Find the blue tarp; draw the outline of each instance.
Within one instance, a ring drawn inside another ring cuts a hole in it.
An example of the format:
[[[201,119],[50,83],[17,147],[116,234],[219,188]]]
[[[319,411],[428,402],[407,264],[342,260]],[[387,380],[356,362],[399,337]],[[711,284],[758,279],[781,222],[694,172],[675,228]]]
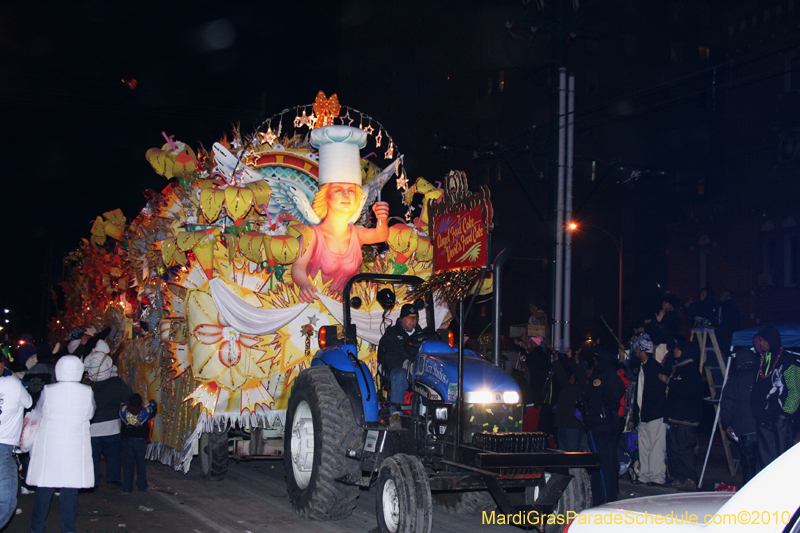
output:
[[[793,325],[789,326],[775,326],[780,333],[783,347],[800,347],[800,325]],[[753,343],[753,338],[764,326],[758,327],[740,331],[734,333],[732,339],[732,346],[752,347]]]

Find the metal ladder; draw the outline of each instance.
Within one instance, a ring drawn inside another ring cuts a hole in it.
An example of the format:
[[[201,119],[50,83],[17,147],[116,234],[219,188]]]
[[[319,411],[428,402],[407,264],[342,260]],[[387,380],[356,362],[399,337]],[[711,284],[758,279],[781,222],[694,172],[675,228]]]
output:
[[[708,383],[711,395],[709,401],[714,407],[716,414],[719,409],[719,398],[726,380],[725,363],[720,350],[714,329],[710,328],[696,328],[691,330],[690,342],[696,336],[699,344],[701,356],[699,365],[701,374],[704,374]],[[717,415],[718,427],[726,457],[730,474],[735,475],[738,469],[740,461],[732,456],[730,442],[727,433]],[[717,357],[708,357],[709,353],[715,354]]]

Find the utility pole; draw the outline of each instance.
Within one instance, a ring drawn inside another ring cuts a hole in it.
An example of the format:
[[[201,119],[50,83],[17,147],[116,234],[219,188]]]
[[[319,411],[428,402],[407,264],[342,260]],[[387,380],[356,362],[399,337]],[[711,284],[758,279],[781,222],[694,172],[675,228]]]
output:
[[[559,71],[559,83],[558,158],[555,233],[555,257],[554,304],[554,321],[553,344],[556,350],[563,350],[562,322],[563,318],[563,272],[564,232],[564,202],[566,146],[566,69],[562,67]]]
[[[568,225],[572,225],[573,182],[574,128],[574,106],[575,78],[571,73],[568,78],[567,101],[566,152],[565,224],[561,231],[565,234],[564,283],[563,297],[564,301],[564,309],[563,314],[564,324],[563,328],[564,348],[570,348],[571,326],[571,282],[572,274],[571,270],[572,258],[572,231],[566,231]]]

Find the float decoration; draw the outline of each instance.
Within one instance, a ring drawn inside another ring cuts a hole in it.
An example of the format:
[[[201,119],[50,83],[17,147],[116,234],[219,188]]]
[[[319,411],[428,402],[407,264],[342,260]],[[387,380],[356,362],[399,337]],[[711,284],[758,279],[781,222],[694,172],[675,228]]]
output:
[[[146,191],[147,204],[128,226],[120,210],[106,213],[95,221],[90,239],[67,257],[70,291],[51,334],[62,341],[63,332],[92,324],[113,329],[108,338],[120,359],[120,372],[140,394],[159,403],[159,410],[147,456],[186,471],[191,459],[191,448],[199,433],[217,427],[282,424],[288,393],[297,374],[311,362],[318,328],[343,321],[339,280],[324,263],[305,280],[317,293],[310,303],[302,301],[295,277],[302,258],[313,251],[316,233],[326,218],[315,204],[331,202],[330,187],[318,195],[329,174],[322,149],[311,140],[326,135],[334,145],[342,134],[359,136],[378,160],[389,161],[384,169],[352,148],[347,177],[326,181],[333,184],[343,181],[358,187],[359,205],[347,204],[346,230],[365,244],[363,236],[386,232],[386,247],[358,246],[352,255],[356,272],[399,273],[430,277],[435,247],[428,231],[426,209],[414,223],[389,225],[382,211],[376,221],[372,209],[382,188],[396,175],[398,189],[409,190],[408,180],[393,138],[377,120],[320,92],[313,104],[288,109],[266,120],[248,137],[237,131],[215,143],[208,154],[165,135],[166,144],[147,151],[146,158],[158,175],[174,179],[162,192]],[[366,283],[355,293],[367,304],[352,313],[359,332],[358,356],[376,371],[376,346],[382,333],[384,312],[374,297],[382,286]],[[418,179],[410,195],[403,195],[410,211],[414,193],[422,193],[427,203],[446,194]],[[396,320],[402,303],[413,301],[414,296],[402,290],[397,293],[397,307],[387,315]],[[447,307],[436,308],[437,325],[446,318]]]

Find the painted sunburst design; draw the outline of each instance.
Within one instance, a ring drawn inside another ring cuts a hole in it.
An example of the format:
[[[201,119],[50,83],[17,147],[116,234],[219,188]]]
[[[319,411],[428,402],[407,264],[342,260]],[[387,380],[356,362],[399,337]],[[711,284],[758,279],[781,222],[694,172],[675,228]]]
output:
[[[188,345],[191,356],[191,365],[194,377],[201,381],[213,381],[234,394],[249,381],[262,381],[268,379],[271,372],[272,361],[264,358],[264,352],[254,347],[263,340],[258,336],[248,335],[240,332],[222,320],[211,296],[208,284],[204,284],[200,288],[190,291],[187,297],[187,317]],[[257,301],[251,294],[249,299]]]

